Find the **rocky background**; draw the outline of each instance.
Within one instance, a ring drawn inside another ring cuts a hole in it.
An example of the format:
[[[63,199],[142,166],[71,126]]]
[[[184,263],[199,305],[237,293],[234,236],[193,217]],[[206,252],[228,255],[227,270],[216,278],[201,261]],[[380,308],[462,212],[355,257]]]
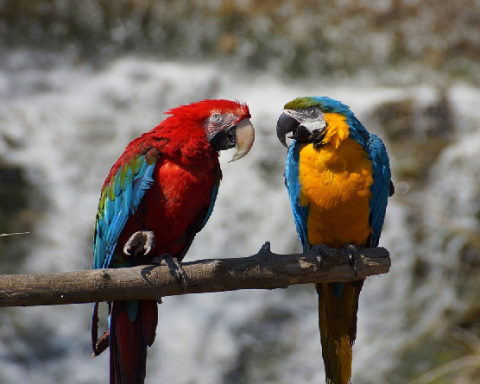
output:
[[[256,252],[264,240],[271,240],[273,250],[280,253],[300,250],[282,177],[285,152],[274,135],[275,124],[284,103],[300,95],[328,95],[349,104],[363,123],[383,138],[389,151],[398,193],[391,199],[381,244],[391,251],[393,263],[390,274],[367,281],[360,302],[358,341],[354,349],[354,383],[475,383],[480,372],[480,171],[478,166],[480,149],[480,7],[476,0],[459,0],[452,2],[392,0],[216,1],[66,1],[3,0],[0,5],[0,233],[26,232],[30,235],[0,237],[0,273],[36,273],[91,268],[91,232],[103,177],[130,139],[155,126],[169,107],[209,97],[235,98],[249,102],[258,134],[253,153],[237,164],[227,164],[229,154],[222,156],[224,179],[213,217],[188,254],[189,259],[248,255]],[[314,288],[306,286],[268,292],[242,292],[166,299],[160,307],[160,324],[156,342],[149,352],[148,383],[322,383],[323,371],[317,328]],[[106,383],[109,358],[89,359],[89,305],[63,307],[1,309],[0,316],[0,383]]]

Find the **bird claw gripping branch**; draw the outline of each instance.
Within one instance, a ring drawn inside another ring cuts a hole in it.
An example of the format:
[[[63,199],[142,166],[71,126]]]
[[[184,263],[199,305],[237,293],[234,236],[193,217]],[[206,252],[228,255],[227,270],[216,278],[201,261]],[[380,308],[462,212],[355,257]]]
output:
[[[358,275],[356,258],[357,252],[355,245],[351,244],[347,244],[342,247],[341,250],[342,255],[346,256],[348,258],[350,265],[355,273],[355,277],[359,276]]]
[[[164,254],[163,256],[157,257],[152,260],[152,263],[158,265],[164,265],[169,267],[170,272],[173,276],[177,282],[181,284],[184,291],[186,293],[188,283],[187,282],[187,275],[180,262],[177,258],[172,258],[169,254]]]
[[[322,244],[317,244],[310,248],[308,252],[314,255],[316,255],[317,259],[317,262],[321,270],[322,268],[323,270],[323,263],[325,259],[332,256],[336,254],[336,250],[332,248]]]

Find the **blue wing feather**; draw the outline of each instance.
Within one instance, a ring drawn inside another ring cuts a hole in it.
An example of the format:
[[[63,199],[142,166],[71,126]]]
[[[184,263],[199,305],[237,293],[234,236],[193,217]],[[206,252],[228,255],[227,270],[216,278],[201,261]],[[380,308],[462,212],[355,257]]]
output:
[[[141,162],[141,165],[137,171],[127,168],[131,165],[126,165],[126,169],[120,167],[114,177],[113,186],[108,185],[104,188],[113,188],[114,195],[114,199],[110,200],[108,192],[104,202],[103,214],[98,214],[95,228],[94,245],[94,256],[93,267],[94,269],[110,267],[114,250],[115,250],[119,237],[128,220],[136,211],[145,193],[153,185],[153,172],[157,163],[148,165],[144,156],[140,156],[137,163]],[[124,171],[124,183],[120,182]]]
[[[219,186],[220,182],[220,178],[219,178],[212,188],[211,195],[210,205],[207,212],[205,217],[200,227],[197,231],[197,232],[201,231],[208,221],[213,211],[218,193]]]
[[[372,234],[371,246],[378,246],[379,241],[385,217],[387,203],[390,191],[390,186],[391,174],[388,155],[384,144],[380,138],[374,134],[370,134],[370,136],[366,146],[366,150],[372,163],[373,178],[374,182],[371,187],[372,195],[370,202],[370,223]]]
[[[300,188],[298,175],[299,153],[299,144],[294,139],[288,150],[285,175],[285,181],[291,205],[297,232],[303,246],[304,253],[310,249],[310,245],[308,241],[307,222],[309,211],[309,207],[304,207],[300,206],[299,201]]]

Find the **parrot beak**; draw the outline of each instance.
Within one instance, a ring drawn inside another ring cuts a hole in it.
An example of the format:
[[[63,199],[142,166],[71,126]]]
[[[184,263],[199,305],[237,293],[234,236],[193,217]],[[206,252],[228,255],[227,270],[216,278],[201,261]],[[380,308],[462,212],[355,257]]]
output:
[[[230,161],[231,162],[238,160],[243,157],[249,152],[253,145],[255,138],[255,133],[254,128],[249,119],[245,118],[238,123],[235,130],[236,137],[235,141],[236,145],[236,151],[233,157]]]
[[[304,122],[301,123],[296,119],[290,115],[285,111],[280,117],[277,123],[277,136],[279,140],[284,146],[288,148],[286,141],[286,135],[292,131],[292,135],[288,138],[301,141],[310,141],[314,143],[321,142],[326,132],[323,126],[319,128],[316,127],[312,129],[311,124],[308,125]],[[323,123],[323,119],[319,121]]]
[[[292,137],[296,136],[297,129],[298,129],[300,124],[297,120],[285,113],[283,113],[280,117],[277,122],[276,130],[277,132],[277,136],[280,142],[287,148],[288,148],[286,140],[286,135],[291,132],[293,132]]]
[[[245,156],[250,150],[253,145],[255,138],[255,132],[253,126],[248,118],[241,119],[241,121],[227,129],[222,130],[218,132],[210,139],[210,143],[214,150],[219,151],[229,149],[235,147],[237,149],[231,161],[229,162],[235,161]]]

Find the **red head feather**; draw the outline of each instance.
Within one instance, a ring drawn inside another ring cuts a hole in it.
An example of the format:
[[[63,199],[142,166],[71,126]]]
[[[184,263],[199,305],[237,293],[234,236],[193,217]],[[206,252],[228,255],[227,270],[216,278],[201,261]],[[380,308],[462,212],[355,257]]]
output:
[[[212,113],[233,114],[241,116],[241,118],[249,118],[251,117],[248,106],[244,103],[222,99],[215,99],[211,100],[205,100],[187,105],[184,105],[168,110],[165,114],[174,116],[180,118],[184,117],[189,120],[195,120],[199,121],[208,118]]]

